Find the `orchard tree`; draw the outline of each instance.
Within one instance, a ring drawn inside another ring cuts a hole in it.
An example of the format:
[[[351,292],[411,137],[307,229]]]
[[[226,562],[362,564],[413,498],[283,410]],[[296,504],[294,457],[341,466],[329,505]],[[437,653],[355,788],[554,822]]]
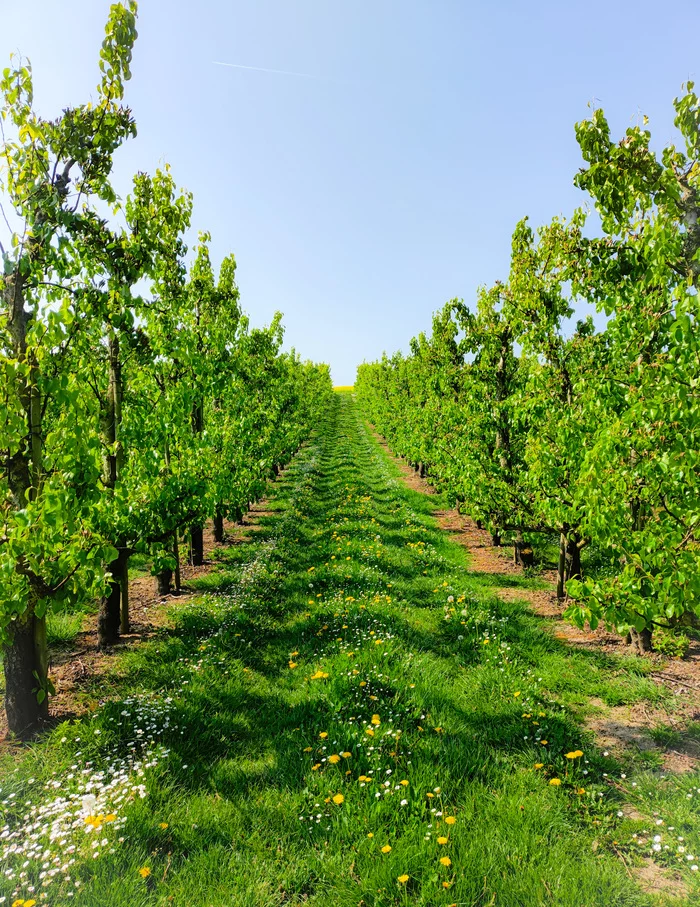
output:
[[[4,524],[0,541],[0,631],[3,637],[7,719],[11,732],[27,734],[47,712],[48,674],[45,615],[48,608],[59,608],[62,602],[103,588],[102,560],[113,556],[109,546],[89,532],[84,518],[94,489],[95,453],[92,434],[80,431],[83,403],[80,376],[61,367],[75,335],[86,328],[85,313],[79,305],[82,264],[72,240],[89,217],[93,199],[112,205],[116,197],[109,181],[114,151],[136,131],[130,110],[122,104],[124,82],[130,78],[129,66],[134,41],[136,6],[133,2],[112,5],[100,56],[101,77],[95,102],[64,110],[56,120],[43,119],[34,111],[31,68],[20,59],[4,70],[0,82],[2,135],[0,191],[15,211],[17,225],[2,252],[3,266],[0,335],[2,417],[0,421],[0,446],[5,466],[0,480]],[[46,422],[49,405],[52,409],[51,424]]]
[[[605,236],[587,241],[575,276],[574,290],[592,301],[610,317],[607,330],[614,353],[613,388],[620,402],[615,417],[600,433],[585,462],[588,492],[587,531],[612,552],[612,575],[571,585],[570,590],[578,600],[568,611],[574,620],[595,625],[601,620],[630,632],[640,652],[651,647],[653,627],[670,625],[690,614],[700,617],[700,467],[698,437],[700,421],[700,360],[698,286],[700,275],[700,103],[690,82],[684,95],[673,103],[684,149],[668,146],[659,158],[650,147],[651,135],[645,123],[629,128],[620,142],[614,144],[602,109],[577,126],[577,136],[586,165],[575,181],[594,198]]]

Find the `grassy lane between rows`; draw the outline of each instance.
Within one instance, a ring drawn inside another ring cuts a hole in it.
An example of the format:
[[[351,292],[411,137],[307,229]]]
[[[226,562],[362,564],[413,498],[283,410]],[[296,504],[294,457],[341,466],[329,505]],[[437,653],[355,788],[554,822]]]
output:
[[[114,660],[116,667],[90,691],[101,705],[87,718],[63,724],[19,755],[7,755],[0,764],[0,904],[95,907],[330,905],[341,907],[392,905],[567,905],[581,907],[661,904],[664,896],[645,894],[634,879],[642,860],[674,872],[686,887],[682,903],[694,903],[700,848],[698,777],[666,777],[643,754],[623,766],[595,748],[580,723],[591,696],[612,704],[657,700],[664,694],[648,677],[644,662],[571,649],[554,639],[522,604],[500,602],[468,568],[465,552],[437,528],[431,513],[442,501],[403,487],[391,462],[369,434],[349,394],[338,394],[331,414],[275,486],[263,528],[250,542],[225,548],[217,568],[202,580],[198,598],[172,610],[172,627]]]

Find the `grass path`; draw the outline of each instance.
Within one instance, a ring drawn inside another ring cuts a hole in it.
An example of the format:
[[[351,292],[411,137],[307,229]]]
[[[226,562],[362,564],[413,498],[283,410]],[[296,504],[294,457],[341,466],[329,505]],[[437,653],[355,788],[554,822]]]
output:
[[[392,905],[568,905],[578,907],[695,903],[700,846],[698,777],[663,777],[652,760],[621,765],[594,748],[579,720],[594,696],[610,705],[654,700],[664,694],[648,679],[645,663],[567,647],[550,636],[522,602],[498,600],[480,578],[469,573],[464,550],[435,526],[440,497],[407,489],[357,413],[350,395],[339,393],[334,410],[275,487],[263,528],[247,543],[226,549],[216,570],[200,581],[201,595],[172,611],[172,627],[116,660],[112,675],[93,681],[100,706],[89,718],[59,726],[20,757],[5,757],[0,764],[0,902],[94,907],[331,905],[357,907]],[[667,878],[684,897],[643,891],[638,878]]]

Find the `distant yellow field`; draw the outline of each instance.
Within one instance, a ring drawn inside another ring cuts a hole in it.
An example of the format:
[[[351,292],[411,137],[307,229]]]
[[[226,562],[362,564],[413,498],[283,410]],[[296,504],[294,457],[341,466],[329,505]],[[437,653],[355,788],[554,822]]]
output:
[[[350,391],[354,390],[354,385],[350,385],[352,386],[334,386],[334,391]]]

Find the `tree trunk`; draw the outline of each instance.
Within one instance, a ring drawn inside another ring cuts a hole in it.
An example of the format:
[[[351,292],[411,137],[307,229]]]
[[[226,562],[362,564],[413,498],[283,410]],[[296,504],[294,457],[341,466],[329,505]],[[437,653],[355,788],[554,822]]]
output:
[[[214,534],[214,538],[216,542],[221,543],[224,541],[224,521],[223,514],[218,508],[213,518]]]
[[[648,627],[639,632],[634,628],[630,628],[629,634],[633,648],[636,654],[641,655],[645,655],[652,651],[652,631]]]
[[[190,530],[190,563],[194,566],[201,566],[204,561],[204,534],[202,525],[193,525]]]
[[[501,547],[501,537],[500,533],[497,529],[496,531],[492,532],[492,547]]]
[[[574,533],[572,537],[568,538],[566,549],[566,582],[573,578],[579,578],[581,575],[581,548],[580,546],[581,538],[578,533]]]
[[[121,615],[120,630],[123,635],[130,632],[129,592],[129,572],[128,565],[130,556],[128,550],[125,549],[120,552],[120,564],[119,562],[120,578],[121,606]]]
[[[23,511],[28,501],[37,501],[43,480],[43,403],[40,387],[40,375],[36,356],[27,350],[27,332],[34,315],[25,308],[25,279],[19,269],[6,277],[2,286],[2,298],[11,345],[12,355],[17,361],[29,366],[29,374],[23,369],[14,371],[14,398],[24,412],[26,438],[18,451],[8,458],[5,465],[10,495],[10,506]],[[39,618],[34,612],[40,578],[32,575],[27,577],[29,584],[27,610],[9,628],[10,642],[4,649],[4,670],[6,686],[5,703],[9,730],[20,737],[32,732],[41,718],[48,716],[48,658],[45,617]],[[42,702],[38,702],[37,691],[44,690]]]
[[[156,575],[157,592],[159,596],[167,596],[171,591],[171,584],[173,575],[173,571],[169,568],[165,568]]]
[[[176,530],[173,535],[173,549],[175,560],[175,590],[177,594],[181,591],[181,570],[180,553],[178,531]]]
[[[11,642],[4,649],[5,705],[9,730],[19,738],[26,738],[36,729],[41,720],[48,717],[48,692],[46,688],[47,669],[45,636],[46,632],[45,618],[37,618],[32,605],[29,610],[29,615],[25,614],[11,624]],[[40,704],[37,697],[40,686],[44,686],[45,694]],[[43,679],[37,682],[36,676]]]
[[[559,557],[557,575],[557,598],[562,601],[565,596],[566,566],[567,536],[565,530],[560,533]]]
[[[110,566],[111,576],[108,587],[108,591],[101,599],[98,617],[98,644],[100,648],[106,648],[118,642],[120,623],[121,585],[118,562],[118,557]]]
[[[121,463],[121,456],[118,452],[119,426],[121,418],[122,385],[119,336],[111,326],[108,329],[108,387],[106,397],[100,413],[102,440],[104,446],[103,461],[103,481],[106,488],[114,490],[118,479],[118,470]],[[108,647],[118,642],[121,620],[122,553],[108,566],[111,575],[107,594],[102,597],[98,617],[98,644],[100,648]],[[118,541],[115,546],[120,547]]]
[[[534,553],[531,545],[525,542],[520,531],[518,530],[514,544],[514,563],[524,568],[534,566]]]

